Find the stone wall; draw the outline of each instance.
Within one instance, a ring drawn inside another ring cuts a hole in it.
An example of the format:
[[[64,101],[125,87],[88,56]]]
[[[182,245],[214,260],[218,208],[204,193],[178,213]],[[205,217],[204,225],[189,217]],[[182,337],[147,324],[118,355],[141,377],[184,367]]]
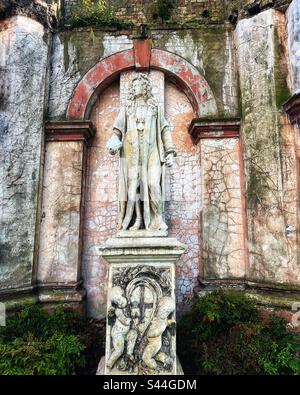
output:
[[[299,284],[299,264],[297,260],[297,236],[287,237],[286,226],[297,223],[297,192],[295,150],[292,130],[282,112],[282,104],[290,95],[287,85],[287,64],[284,58],[287,54],[284,40],[285,34],[285,25],[284,14],[271,10],[267,10],[252,18],[238,22],[236,33],[236,40],[239,70],[242,107],[243,127],[244,157],[246,178],[249,250],[249,271],[247,275],[250,280]]]
[[[67,110],[76,88],[89,70],[111,55],[133,48],[138,23],[148,23],[153,47],[174,54],[189,63],[207,82],[217,109],[208,116],[205,112],[194,113],[193,105],[175,76],[180,62],[174,64],[166,75],[165,105],[179,152],[176,164],[169,174],[171,199],[167,204],[166,215],[171,234],[189,246],[177,267],[177,296],[179,305],[190,299],[201,283],[236,284],[274,291],[299,293],[299,229],[297,165],[300,156],[298,130],[290,125],[283,108],[284,101],[300,91],[299,70],[299,18],[300,0],[286,1],[178,1],[168,24],[157,15],[157,2],[126,1],[114,1],[116,18],[132,20],[136,26],[130,31],[118,31],[114,28],[97,26],[76,29],[53,23],[60,15],[61,4],[67,17],[72,2],[15,0],[11,2],[4,1],[0,6],[1,66],[1,153],[0,162],[1,203],[0,292],[7,299],[10,291],[26,292],[35,287],[40,295],[46,286],[79,286],[82,276],[87,293],[89,314],[98,317],[104,314],[106,293],[106,267],[94,251],[115,231],[117,166],[113,159],[106,156],[104,147],[113,119],[119,108],[119,84],[117,75],[98,96],[94,94],[95,103],[91,116],[97,130],[91,148],[76,140],[47,142],[44,147],[44,121],[68,123]],[[220,129],[212,127],[211,134],[201,141],[194,141],[189,134],[189,124],[194,117],[220,125],[230,118],[239,118],[241,125],[239,134],[217,140]],[[105,205],[98,197],[109,190],[111,201]],[[294,226],[297,231],[290,233],[286,230],[288,226]],[[46,292],[40,300],[49,301]],[[63,290],[60,298],[52,301],[64,301]],[[112,172],[105,170],[105,166],[111,166]],[[64,166],[68,157],[70,166]],[[44,154],[46,159],[44,176]]]
[[[43,26],[36,21],[22,16],[16,16],[0,22],[1,102],[0,100],[1,111],[0,115],[1,131],[0,174],[1,213],[0,270],[0,287],[1,291],[17,288],[21,289],[30,287],[33,283],[35,276],[34,271],[36,239],[36,223],[39,223],[39,194],[41,170],[41,163],[43,156],[43,139],[44,115],[47,99],[47,80],[49,48],[49,35],[45,33]]]
[[[228,20],[235,25],[237,20],[249,17],[269,8],[273,8],[285,11],[292,0],[175,0],[171,1],[159,0],[146,1],[138,0],[132,0],[128,1],[122,0],[113,0],[108,2],[115,17],[121,21],[129,21],[135,23],[145,23],[152,26],[159,25],[167,21],[168,25],[176,24],[185,26],[196,27],[209,24],[221,24]],[[66,25],[70,24],[70,19],[72,8],[78,0],[64,0],[64,10]],[[167,4],[167,13],[161,12],[161,5]]]
[[[192,22],[201,23],[222,23],[224,19],[224,7],[223,0],[214,0],[210,1],[206,0],[175,0],[169,2],[168,10],[170,10],[170,15],[165,16],[165,20],[174,23],[187,23]],[[129,1],[121,0],[113,0],[108,2],[113,11],[115,16],[120,20],[130,21],[136,23],[162,24],[164,16],[160,11],[159,5],[167,2],[163,0],[158,1],[156,0],[151,1],[133,0]],[[72,7],[76,4],[76,0],[65,0],[65,15],[67,23],[70,18]],[[173,3],[173,7],[169,5]]]
[[[196,30],[189,29],[181,31],[164,31],[154,30],[152,33],[153,47],[172,52],[184,58],[197,68],[207,81],[213,91],[217,104],[219,116],[233,117],[238,115],[238,97],[237,72],[233,47],[232,31],[221,26],[213,28],[203,28]],[[85,73],[101,60],[117,52],[132,48],[133,42],[130,34],[118,33],[107,33],[96,29],[92,35],[90,31],[81,31],[73,30],[54,34],[52,50],[48,118],[50,120],[60,119],[65,116],[69,101],[76,86]]]

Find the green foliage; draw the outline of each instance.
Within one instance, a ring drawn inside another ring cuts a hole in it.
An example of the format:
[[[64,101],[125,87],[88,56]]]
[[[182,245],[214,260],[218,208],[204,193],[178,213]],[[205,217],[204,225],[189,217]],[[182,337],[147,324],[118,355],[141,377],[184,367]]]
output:
[[[183,317],[178,326],[178,351],[187,373],[220,375],[225,374],[235,375],[244,374],[268,375],[273,374],[300,374],[300,342],[299,335],[289,332],[287,328],[287,322],[280,317],[273,315],[268,319],[263,319],[259,310],[252,299],[238,292],[230,291],[216,291],[196,301],[190,312]]]
[[[79,314],[71,310],[64,310],[61,306],[57,306],[51,315],[39,305],[32,305],[24,308],[15,315],[8,318],[7,322],[5,327],[0,327],[0,340],[9,341],[15,338],[27,339],[29,333],[30,334],[39,339],[46,339],[58,332],[69,334],[76,334],[82,330],[84,325],[84,321]]]
[[[74,374],[86,365],[86,354],[92,343],[98,359],[102,348],[103,340],[101,334],[97,333],[97,337],[92,333],[90,323],[80,316],[78,313],[58,307],[50,314],[38,305],[34,305],[25,308],[14,316],[8,317],[6,327],[0,327],[0,374],[10,374],[35,375],[39,374],[56,375],[61,375]],[[96,355],[91,357],[96,359]]]
[[[177,1],[175,0],[157,0],[156,6],[158,15],[161,17],[162,21],[169,21],[171,17],[173,10],[177,4]]]
[[[63,335],[58,333],[51,336],[48,340],[34,338],[32,334],[28,335],[27,339],[16,338],[6,344],[0,344],[0,373],[7,375],[66,375],[75,373],[75,368],[84,364],[84,360],[80,353],[84,348],[75,335]]]
[[[105,0],[78,0],[75,4],[71,9],[71,23],[72,27],[102,26],[103,27],[107,26],[114,27],[120,29],[129,29],[133,27],[133,23],[118,20],[115,16],[115,13],[113,8],[109,1]]]

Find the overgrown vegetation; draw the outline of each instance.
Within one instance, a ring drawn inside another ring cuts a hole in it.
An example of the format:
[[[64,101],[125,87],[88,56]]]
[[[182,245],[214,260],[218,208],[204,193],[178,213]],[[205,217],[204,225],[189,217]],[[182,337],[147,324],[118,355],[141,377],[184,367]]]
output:
[[[230,375],[252,374],[259,375],[300,374],[300,334],[291,333],[287,328],[287,321],[271,313],[268,318],[263,317],[260,310],[256,307],[255,302],[250,298],[238,292],[230,291],[216,291],[202,298],[197,299],[190,312],[181,319],[178,328],[178,351],[185,373],[219,375],[223,374]]]
[[[70,22],[72,27],[87,27],[91,26],[106,27],[114,27],[118,29],[131,29],[134,25],[130,22],[122,21],[116,18],[114,9],[108,0],[77,0],[75,4],[71,9],[71,18]]]
[[[6,327],[0,327],[0,374],[9,375],[62,375],[94,373],[100,358],[104,353],[103,333],[101,325],[84,318],[76,312],[57,307],[51,315],[38,304],[25,308],[14,316],[8,317]]]
[[[163,22],[165,21],[169,21],[172,15],[173,11],[177,4],[177,0],[157,0],[156,2],[157,12]]]

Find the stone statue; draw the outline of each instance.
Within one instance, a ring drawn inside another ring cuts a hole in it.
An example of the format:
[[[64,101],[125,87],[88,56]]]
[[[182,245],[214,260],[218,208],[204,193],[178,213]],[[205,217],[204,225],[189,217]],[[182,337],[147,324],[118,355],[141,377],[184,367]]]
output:
[[[119,219],[119,229],[126,230],[136,230],[140,229],[165,231],[167,226],[163,219],[164,203],[164,165],[172,166],[174,157],[176,153],[172,139],[169,125],[164,116],[162,110],[153,97],[151,83],[147,75],[138,73],[133,79],[129,90],[126,105],[121,109],[113,127],[113,133],[107,144],[110,153],[114,155],[120,149],[120,172],[119,195],[120,206]]]

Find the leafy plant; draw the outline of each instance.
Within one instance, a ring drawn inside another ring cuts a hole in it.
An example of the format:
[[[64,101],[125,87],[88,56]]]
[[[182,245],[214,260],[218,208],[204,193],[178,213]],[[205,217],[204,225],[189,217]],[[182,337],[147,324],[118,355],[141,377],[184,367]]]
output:
[[[287,323],[284,319],[273,314],[268,319],[264,318],[252,299],[238,292],[230,291],[216,291],[202,298],[197,299],[190,312],[183,317],[178,325],[178,351],[187,372],[199,374],[211,374],[215,375],[226,374],[234,375],[245,374],[267,375],[272,374],[300,374],[300,336],[287,330]]]
[[[75,4],[71,7],[71,23],[72,27],[100,26],[108,26],[115,27],[121,29],[132,28],[133,24],[131,22],[121,21],[116,18],[114,10],[112,6],[109,1],[105,0],[77,0]]]
[[[96,366],[103,351],[103,335],[99,329],[92,322],[85,319],[76,312],[58,307],[50,314],[39,305],[33,305],[25,308],[13,316],[8,317],[6,327],[0,327],[0,374],[17,374],[34,375],[39,374],[58,375],[76,374],[80,369],[83,374],[84,368],[88,362],[87,359],[91,359],[92,364]]]
[[[6,344],[0,344],[0,373],[8,375],[37,375],[41,374],[48,375],[61,375],[74,374],[77,367],[84,365],[84,358],[80,355],[84,347],[75,335],[63,335],[58,333],[45,340],[38,339],[29,333],[27,339],[23,339],[17,338]]]
[[[157,5],[157,12],[160,17],[161,17],[162,21],[166,21],[170,20],[173,10],[177,4],[177,0],[157,0],[156,7]]]

